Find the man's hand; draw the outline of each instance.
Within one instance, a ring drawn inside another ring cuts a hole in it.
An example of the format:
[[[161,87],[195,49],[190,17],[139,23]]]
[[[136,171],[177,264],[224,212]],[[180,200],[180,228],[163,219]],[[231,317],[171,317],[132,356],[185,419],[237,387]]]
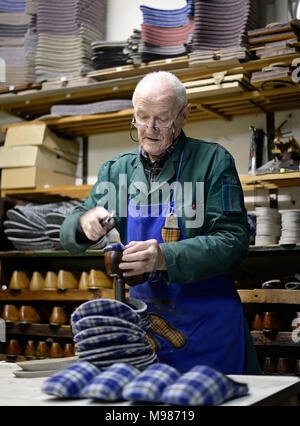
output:
[[[89,240],[96,241],[98,240],[110,230],[114,227],[114,222],[112,219],[104,228],[100,222],[105,219],[106,219],[109,213],[106,209],[101,206],[92,209],[83,214],[80,218],[80,224],[86,236]]]
[[[122,262],[119,266],[122,270],[127,271],[122,275],[125,277],[133,276],[141,274],[145,272],[153,272],[157,270],[165,270],[167,269],[164,256],[158,242],[154,239],[143,241],[131,241],[126,247],[123,253]]]

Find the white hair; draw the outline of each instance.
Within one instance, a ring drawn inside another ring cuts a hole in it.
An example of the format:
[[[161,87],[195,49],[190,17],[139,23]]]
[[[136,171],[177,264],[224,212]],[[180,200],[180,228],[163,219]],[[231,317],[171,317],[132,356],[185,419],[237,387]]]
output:
[[[161,83],[163,80],[168,82],[173,88],[177,98],[179,108],[182,109],[187,103],[186,88],[178,78],[173,74],[169,72],[165,71],[159,71],[153,72],[147,74],[140,80],[135,89],[133,93],[132,100],[133,106],[135,101],[135,97],[138,90],[144,88],[142,87],[150,86],[154,84]]]

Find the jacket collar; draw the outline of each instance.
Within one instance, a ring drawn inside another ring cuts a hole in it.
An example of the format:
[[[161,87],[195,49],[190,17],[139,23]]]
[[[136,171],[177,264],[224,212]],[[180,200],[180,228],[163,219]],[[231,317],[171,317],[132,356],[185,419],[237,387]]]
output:
[[[187,142],[187,138],[184,132],[182,130],[176,146],[174,151],[166,161],[154,189],[149,188],[148,182],[144,172],[144,168],[137,149],[137,155],[132,165],[134,169],[133,173],[131,177],[130,182],[134,187],[142,192],[146,197],[155,191],[159,190],[165,183],[170,181],[177,174],[180,158],[182,151],[185,147]],[[185,149],[183,157],[182,166],[189,156],[190,155]]]

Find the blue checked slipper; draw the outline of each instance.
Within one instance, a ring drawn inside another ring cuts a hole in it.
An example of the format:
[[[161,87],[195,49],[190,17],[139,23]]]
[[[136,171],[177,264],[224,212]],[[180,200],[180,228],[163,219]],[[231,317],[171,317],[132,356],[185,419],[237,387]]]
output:
[[[48,395],[54,396],[58,398],[76,398],[80,397],[80,393],[84,386],[86,386],[95,376],[99,374],[101,370],[94,365],[84,361],[82,362],[78,362],[56,373],[46,380],[43,385],[41,390]]]
[[[152,365],[151,365],[142,372],[124,387],[122,394],[123,398],[130,401],[152,402],[156,402],[160,401],[162,393],[167,386],[175,382],[180,377],[180,373],[174,368],[166,364],[157,363]]]
[[[161,398],[161,402],[172,405],[201,406],[214,406],[222,403],[227,400],[248,394],[248,387],[246,384],[238,383],[227,377],[222,373],[206,365],[200,365],[193,368],[189,371],[185,373],[175,382],[166,388],[163,393]]]
[[[81,393],[81,397],[86,398],[98,399],[104,401],[116,401],[122,399],[122,391],[125,385],[134,379],[135,376],[141,372],[138,369],[128,364],[124,363],[115,363],[95,377],[92,380],[88,385],[83,388]]]

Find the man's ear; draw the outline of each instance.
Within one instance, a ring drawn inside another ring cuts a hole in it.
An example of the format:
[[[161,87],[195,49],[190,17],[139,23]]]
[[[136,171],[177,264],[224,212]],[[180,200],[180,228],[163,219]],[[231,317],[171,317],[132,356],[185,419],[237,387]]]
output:
[[[191,104],[187,104],[182,113],[182,127],[184,127],[187,122],[191,109]]]

